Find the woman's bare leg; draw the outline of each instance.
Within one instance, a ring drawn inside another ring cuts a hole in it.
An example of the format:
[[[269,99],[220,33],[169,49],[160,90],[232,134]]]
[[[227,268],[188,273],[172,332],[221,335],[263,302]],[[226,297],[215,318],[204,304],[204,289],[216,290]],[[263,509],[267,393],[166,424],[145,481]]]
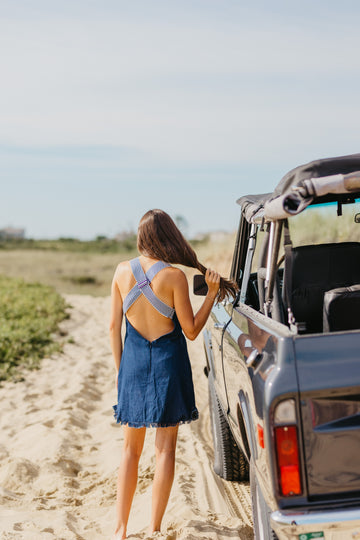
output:
[[[138,475],[138,465],[144,443],[146,428],[135,428],[124,426],[123,428],[124,440],[121,458],[118,475],[117,490],[117,499],[116,508],[117,514],[115,534],[117,540],[122,540],[126,538],[126,530],[132,502],[136,487]]]
[[[156,464],[152,494],[152,511],[149,532],[151,534],[156,531],[160,531],[161,523],[168,501],[174,477],[175,463],[175,455],[178,427],[157,428],[155,444],[156,458]]]

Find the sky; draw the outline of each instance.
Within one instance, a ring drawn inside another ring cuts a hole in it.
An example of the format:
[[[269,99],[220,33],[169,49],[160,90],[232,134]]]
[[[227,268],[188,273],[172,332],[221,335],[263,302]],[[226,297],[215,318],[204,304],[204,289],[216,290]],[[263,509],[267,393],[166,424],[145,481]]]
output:
[[[0,227],[25,227],[27,237],[41,238],[74,237],[90,239],[100,235],[113,236],[124,230],[136,230],[139,219],[149,208],[161,208],[188,221],[188,235],[215,230],[235,230],[240,216],[236,198],[251,193],[270,192],[288,170],[314,159],[359,153],[360,87],[360,2],[356,0],[251,1],[231,0],[43,0],[0,0]]]

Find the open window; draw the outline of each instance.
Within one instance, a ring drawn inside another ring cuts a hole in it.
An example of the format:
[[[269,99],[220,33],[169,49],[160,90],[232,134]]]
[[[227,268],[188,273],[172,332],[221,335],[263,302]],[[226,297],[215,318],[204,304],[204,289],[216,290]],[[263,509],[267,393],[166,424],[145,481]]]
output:
[[[244,214],[241,213],[239,225],[236,240],[230,276],[238,285],[240,288],[243,280],[244,269],[247,253],[248,244],[249,240],[249,234],[251,226],[249,222],[245,218]]]

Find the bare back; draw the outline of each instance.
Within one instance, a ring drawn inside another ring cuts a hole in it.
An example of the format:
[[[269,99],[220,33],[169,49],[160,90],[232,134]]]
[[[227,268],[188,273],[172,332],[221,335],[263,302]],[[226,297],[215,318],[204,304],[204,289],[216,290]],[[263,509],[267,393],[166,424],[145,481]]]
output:
[[[170,332],[174,329],[174,323],[172,319],[166,317],[158,312],[142,293],[139,298],[135,301],[127,311],[126,316],[130,324],[147,340],[152,341]],[[152,280],[150,286],[156,296],[163,302],[169,306],[174,307],[174,283],[179,270],[172,267],[167,267],[158,272]],[[123,301],[135,284],[136,281],[131,269],[130,263],[127,261],[119,265],[116,277],[118,288]],[[139,260],[144,272],[147,272],[151,266],[158,261],[155,259],[151,259],[140,256]]]

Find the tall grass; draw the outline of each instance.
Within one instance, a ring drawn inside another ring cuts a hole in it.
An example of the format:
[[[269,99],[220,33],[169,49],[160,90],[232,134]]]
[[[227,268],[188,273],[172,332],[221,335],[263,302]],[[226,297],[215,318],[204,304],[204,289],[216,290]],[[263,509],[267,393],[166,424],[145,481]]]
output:
[[[0,250],[0,274],[21,278],[29,282],[38,282],[54,287],[59,293],[76,294],[89,294],[95,296],[109,296],[112,278],[117,265],[122,261],[137,256],[137,250],[127,251],[121,250],[115,253],[103,253],[87,251],[73,252],[64,250],[24,249]],[[226,276],[230,270],[234,240],[234,234],[224,234],[215,236],[210,235],[203,240],[194,243],[194,247],[201,262],[216,269]]]
[[[0,251],[0,273],[11,276],[22,278],[28,282],[37,282],[54,287],[59,293],[76,294],[89,294],[95,296],[105,296],[110,294],[111,281],[116,267],[119,262],[136,255],[136,251],[126,254],[98,253],[34,250],[24,250]]]
[[[4,250],[8,251],[15,250],[41,250],[62,252],[91,253],[127,253],[136,250],[136,233],[128,235],[121,241],[100,236],[93,240],[88,241],[84,241],[74,238],[61,238],[54,240],[16,239],[5,239],[0,237],[0,250]]]
[[[35,283],[25,283],[23,280],[0,276],[0,381],[10,378],[21,379],[23,368],[33,369],[38,367],[40,359],[61,348],[60,342],[55,339],[59,322],[67,317],[65,300],[50,287]]]
[[[294,217],[289,220],[291,234],[294,245],[306,245],[324,243],[334,243],[354,241],[360,241],[360,224],[355,222],[355,214],[360,211],[360,203],[342,206],[342,215],[338,216],[336,205],[310,207],[304,212]]]
[[[66,304],[60,293],[82,293],[94,295],[109,295],[111,282],[116,266],[120,261],[136,256],[136,249],[126,252],[122,251],[115,253],[102,253],[83,250],[79,252],[62,249],[28,249],[0,249],[0,274],[6,274],[13,277],[0,276],[0,381],[9,378],[21,379],[24,367],[32,369],[38,367],[41,358],[61,348],[61,343],[56,337],[59,322],[66,317]],[[224,234],[206,237],[203,241],[194,242],[194,246],[200,261],[228,276],[230,269],[235,235]],[[190,269],[185,269],[190,280],[194,272]]]
[[[338,216],[336,205],[319,206],[309,207],[302,213],[296,216],[289,218],[289,225],[291,237],[294,246],[347,242],[360,242],[360,224],[355,222],[355,217],[356,213],[360,213],[360,202],[355,204],[343,205],[342,210],[342,215]],[[256,247],[251,271],[256,272],[259,264],[261,247],[265,233],[258,230]],[[279,260],[284,252],[282,236],[279,254]]]
[[[193,246],[197,254],[199,261],[203,263],[206,267],[210,267],[220,273],[224,277],[229,277],[233,255],[236,233],[216,233],[208,235],[205,241]]]

